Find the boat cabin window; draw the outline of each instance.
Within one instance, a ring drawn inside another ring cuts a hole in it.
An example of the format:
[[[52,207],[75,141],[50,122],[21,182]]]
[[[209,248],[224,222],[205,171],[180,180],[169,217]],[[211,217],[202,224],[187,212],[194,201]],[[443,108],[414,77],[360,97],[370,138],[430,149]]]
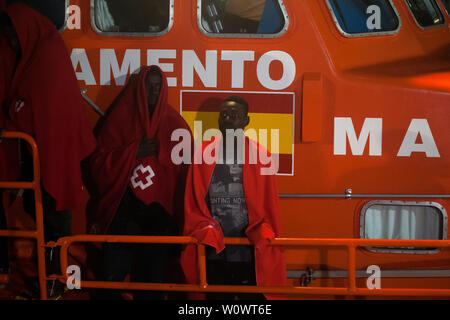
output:
[[[400,29],[400,18],[391,0],[326,0],[335,22],[340,32],[347,37],[394,34]]]
[[[26,3],[25,4],[39,12],[53,22],[58,30],[63,33],[67,24],[67,9],[69,4],[69,0],[48,0],[44,1],[28,0],[6,0],[6,4],[9,5],[16,2]]]
[[[208,36],[223,37],[275,37],[279,36],[287,30],[288,24],[288,16],[282,0],[198,0],[198,24],[201,31]]]
[[[438,5],[435,0],[405,0],[409,9],[413,15],[416,22],[420,27],[424,28],[442,25],[446,22],[445,21],[443,15],[440,10]]]
[[[442,2],[446,10],[448,15],[450,15],[450,0],[442,0]]]
[[[165,33],[169,30],[173,20],[173,0],[91,0],[91,8],[92,24],[96,32],[105,35],[116,35],[133,36],[160,35]]]
[[[391,201],[372,201],[365,205],[361,213],[360,226],[360,237],[366,239],[392,239],[415,240],[439,240],[446,239],[447,229],[447,216],[444,208],[437,203],[429,202],[413,202]],[[375,248],[367,248],[372,251],[385,252],[410,253],[436,253],[436,248],[393,247],[389,248]]]

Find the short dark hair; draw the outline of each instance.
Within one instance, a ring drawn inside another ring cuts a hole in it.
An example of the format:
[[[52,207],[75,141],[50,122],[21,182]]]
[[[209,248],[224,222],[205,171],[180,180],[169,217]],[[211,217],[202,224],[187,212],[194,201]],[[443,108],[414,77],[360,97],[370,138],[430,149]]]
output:
[[[230,96],[225,99],[224,102],[228,102],[229,101],[238,103],[244,106],[245,108],[246,113],[248,114],[249,109],[249,105],[247,101],[243,98],[239,96],[235,95],[231,96]]]

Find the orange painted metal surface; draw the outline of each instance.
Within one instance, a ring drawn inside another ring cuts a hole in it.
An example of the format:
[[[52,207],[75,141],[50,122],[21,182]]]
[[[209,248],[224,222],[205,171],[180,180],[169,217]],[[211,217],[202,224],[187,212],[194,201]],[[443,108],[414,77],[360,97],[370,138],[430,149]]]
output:
[[[358,288],[356,284],[356,256],[355,252],[358,247],[376,246],[409,247],[433,247],[446,248],[450,247],[450,240],[377,240],[355,239],[316,239],[280,238],[272,240],[271,245],[277,245],[287,247],[311,246],[342,247],[347,250],[348,272],[347,287],[298,287],[292,286],[280,287],[254,286],[208,285],[206,278],[206,269],[204,249],[204,245],[198,242],[195,238],[187,237],[132,236],[113,236],[79,235],[59,239],[58,243],[61,247],[61,270],[67,270],[68,264],[67,255],[69,247],[75,243],[84,242],[163,243],[196,244],[198,249],[198,263],[199,281],[197,285],[189,284],[165,283],[167,284],[156,283],[85,281],[80,282],[81,288],[97,288],[131,290],[152,290],[198,292],[233,292],[295,294],[331,295],[406,296],[439,296],[450,297],[450,289],[432,289],[388,288],[372,289]],[[249,239],[244,238],[225,238],[225,245],[250,245]],[[68,279],[66,274],[59,277],[52,277],[65,283]]]
[[[35,140],[30,136],[24,133],[18,132],[3,132],[0,137],[0,138],[11,139],[21,139],[27,142],[31,148],[33,160],[33,182],[0,182],[0,188],[13,189],[30,189],[34,190],[35,202],[36,231],[0,230],[0,237],[30,238],[36,240],[40,294],[41,299],[46,300],[47,298],[46,278],[44,237],[43,212],[40,177],[40,169],[38,149]]]
[[[393,0],[403,22],[400,31],[396,35],[355,38],[345,38],[339,33],[324,0],[285,1],[285,6],[290,19],[288,31],[282,36],[274,39],[259,39],[213,38],[204,35],[199,29],[197,23],[197,0],[174,1],[174,23],[170,31],[163,36],[147,37],[104,36],[96,33],[91,26],[89,0],[74,0],[70,3],[81,7],[81,30],[67,30],[62,34],[71,53],[73,49],[84,49],[96,84],[90,85],[80,80],[80,86],[88,89],[87,95],[102,108],[106,109],[122,88],[111,76],[111,84],[101,85],[101,49],[113,49],[120,67],[127,49],[140,50],[140,64],[147,64],[147,50],[158,49],[176,50],[176,59],[162,59],[161,63],[173,63],[173,72],[166,72],[167,76],[177,78],[177,86],[169,88],[169,103],[179,111],[181,90],[199,90],[212,91],[210,96],[214,98],[214,91],[270,91],[259,83],[256,70],[258,59],[265,53],[271,50],[287,52],[293,58],[297,67],[295,79],[290,86],[282,91],[295,93],[294,144],[294,176],[279,176],[280,193],[343,193],[349,186],[357,193],[376,193],[449,194],[448,164],[450,137],[445,132],[449,118],[447,107],[450,102],[450,64],[446,56],[450,37],[449,18],[443,27],[422,31],[415,23],[404,1]],[[351,117],[358,134],[365,118],[383,118],[383,155],[375,157],[369,156],[367,148],[362,156],[352,156],[349,150],[347,156],[333,155],[333,117]],[[323,112],[321,116],[322,138],[314,143],[300,143],[303,86],[302,81],[304,75],[312,72],[321,74],[323,81]],[[408,158],[397,157],[397,153],[410,123],[413,118],[427,118],[442,157],[435,159],[426,159],[423,154],[414,153]],[[194,50],[203,64],[206,50],[214,50],[218,53],[216,86],[208,89],[196,75],[192,87],[183,86],[183,50]],[[236,90],[231,87],[231,63],[219,60],[222,50],[246,50],[255,52],[255,61],[246,63],[243,89]],[[293,210],[283,211],[283,221],[292,226],[298,225],[314,208],[300,204],[300,213],[294,214]],[[274,78],[279,77],[282,71],[279,63],[272,63],[270,71]],[[89,109],[89,116],[93,126],[98,119],[98,115]],[[77,73],[82,70],[78,64]]]
[[[321,74],[315,73],[307,73],[304,77],[303,82],[302,117],[302,136],[301,140],[304,142],[316,142],[321,140],[323,130],[322,126],[323,100],[324,100],[323,93],[323,83]]]

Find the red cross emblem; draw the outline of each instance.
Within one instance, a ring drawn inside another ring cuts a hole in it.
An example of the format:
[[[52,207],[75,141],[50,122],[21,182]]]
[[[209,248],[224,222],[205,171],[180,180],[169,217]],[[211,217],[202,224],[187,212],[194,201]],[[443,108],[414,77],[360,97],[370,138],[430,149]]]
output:
[[[143,190],[144,190],[153,184],[152,177],[156,176],[150,165],[148,165],[145,167],[141,164],[135,168],[133,172],[133,174],[131,178],[131,182],[134,189],[135,188],[139,187]]]

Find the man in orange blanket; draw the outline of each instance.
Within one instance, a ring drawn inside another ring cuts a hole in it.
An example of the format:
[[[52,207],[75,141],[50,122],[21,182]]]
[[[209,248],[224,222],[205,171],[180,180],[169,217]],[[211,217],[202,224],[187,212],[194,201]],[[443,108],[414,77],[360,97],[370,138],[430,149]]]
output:
[[[202,243],[207,245],[206,250],[207,280],[208,284],[239,285],[281,286],[286,284],[286,271],[282,247],[269,245],[271,240],[280,235],[278,193],[274,172],[265,175],[265,167],[260,161],[256,161],[255,155],[267,152],[262,146],[244,136],[243,129],[249,124],[248,103],[240,97],[232,96],[223,101],[219,118],[219,127],[223,137],[205,143],[196,152],[195,162],[190,168],[186,185],[185,204],[185,221],[184,234],[196,238]],[[188,245],[182,253],[182,263],[186,278],[189,283],[198,283],[195,245]],[[224,237],[247,237],[254,246],[224,246]],[[206,296],[211,299],[233,299],[235,294],[217,294],[211,293]],[[240,299],[258,299],[264,296],[252,294],[239,294]],[[206,163],[198,164],[200,155]]]

